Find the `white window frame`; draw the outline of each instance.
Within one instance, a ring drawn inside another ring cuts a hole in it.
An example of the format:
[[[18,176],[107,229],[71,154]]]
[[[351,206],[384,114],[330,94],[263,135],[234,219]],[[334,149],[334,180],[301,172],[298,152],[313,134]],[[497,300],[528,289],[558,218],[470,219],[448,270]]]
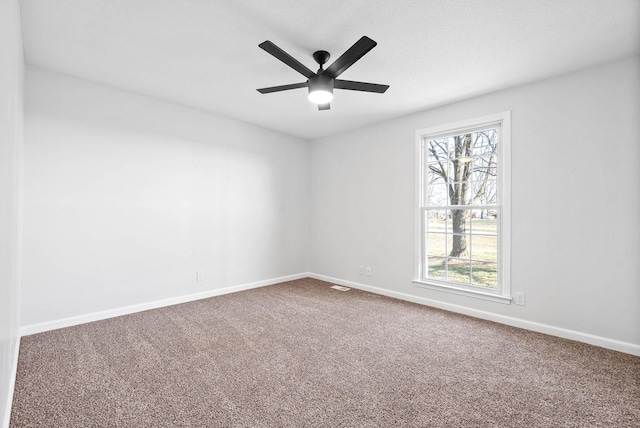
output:
[[[416,141],[415,150],[416,172],[416,204],[415,235],[416,239],[414,285],[420,287],[461,295],[508,304],[511,303],[510,258],[511,246],[511,192],[510,188],[511,176],[511,112],[507,111],[481,117],[418,130],[415,134]],[[500,210],[497,223],[498,237],[498,286],[496,290],[487,289],[475,286],[468,286],[448,281],[437,280],[426,277],[424,264],[426,247],[424,225],[424,213],[426,206],[425,193],[426,183],[425,177],[426,171],[426,147],[428,141],[446,136],[459,135],[482,128],[487,128],[498,125],[500,132],[496,153],[497,161],[497,204]]]

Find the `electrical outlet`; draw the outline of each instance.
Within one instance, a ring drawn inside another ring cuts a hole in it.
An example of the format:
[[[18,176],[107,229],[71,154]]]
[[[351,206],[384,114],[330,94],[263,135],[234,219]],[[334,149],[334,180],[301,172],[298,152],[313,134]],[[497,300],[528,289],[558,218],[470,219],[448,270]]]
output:
[[[201,271],[197,271],[196,274],[196,281],[201,282],[199,281],[203,281],[203,272]]]
[[[368,276],[372,276],[372,268],[368,266],[365,269],[365,275]]]
[[[517,305],[525,306],[525,293],[521,292],[517,292],[519,293],[514,293],[514,303]]]
[[[364,275],[364,266],[360,265],[359,267],[358,265],[358,274],[360,275]]]

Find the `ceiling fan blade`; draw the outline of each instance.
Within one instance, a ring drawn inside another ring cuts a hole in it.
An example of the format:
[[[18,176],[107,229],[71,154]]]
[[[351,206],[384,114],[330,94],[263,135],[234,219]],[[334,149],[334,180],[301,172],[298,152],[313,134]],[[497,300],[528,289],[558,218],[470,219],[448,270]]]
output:
[[[360,91],[378,93],[384,93],[389,87],[389,85],[376,84],[372,83],[361,82],[344,80],[336,79],[334,82],[334,88],[338,89],[342,89]]]
[[[257,89],[257,91],[263,94],[288,90],[292,89],[303,88],[308,86],[306,82],[292,84],[270,87]]]
[[[330,108],[330,103],[325,103],[327,104],[318,104],[318,110],[329,110]]]
[[[309,78],[316,74],[308,68],[283,50],[273,43],[268,40],[258,45],[258,46],[301,74],[308,78]]]
[[[327,74],[334,78],[336,78],[378,44],[371,39],[365,36],[364,36],[351,47],[325,70],[323,74]]]

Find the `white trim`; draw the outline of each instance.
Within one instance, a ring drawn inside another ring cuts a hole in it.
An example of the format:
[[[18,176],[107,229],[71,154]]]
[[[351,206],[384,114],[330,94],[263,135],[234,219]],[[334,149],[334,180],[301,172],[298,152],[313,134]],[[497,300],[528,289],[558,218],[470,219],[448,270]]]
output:
[[[640,356],[640,345],[608,338],[550,325],[493,313],[422,297],[394,291],[313,273],[309,273],[309,277],[386,296],[466,315],[524,329],[585,343],[633,355]]]
[[[414,277],[413,281],[416,286],[438,289],[440,291],[504,303],[511,303],[511,273],[510,269],[511,253],[511,137],[511,110],[485,116],[417,130],[415,136],[415,220]],[[500,214],[498,222],[499,249],[498,260],[498,294],[490,294],[480,288],[472,287],[457,287],[454,283],[448,284],[441,284],[437,281],[431,281],[425,277],[424,257],[425,249],[423,229],[424,223],[425,193],[424,172],[425,158],[424,142],[426,138],[431,139],[481,129],[490,126],[500,126],[500,140],[497,148],[498,160],[498,204],[500,208]]]
[[[466,315],[495,322],[589,344],[630,354],[640,356],[640,345],[581,332],[480,310],[404,293],[394,291],[310,272],[306,272],[283,277],[219,289],[137,305],[49,322],[20,327],[20,335],[24,336],[55,329],[142,311],[235,292],[261,287],[308,277],[373,293]],[[13,381],[11,385],[11,391],[12,397],[19,349],[19,339],[15,351]]]
[[[207,298],[261,287],[308,277],[306,272],[297,274],[233,286],[170,298],[134,305],[108,310],[71,317],[35,324],[28,325],[20,327],[20,335],[24,336],[81,324],[139,312]]]
[[[436,138],[462,131],[470,129],[476,129],[478,130],[490,125],[510,119],[511,111],[506,111],[476,118],[468,119],[446,124],[420,129],[416,131],[416,137],[419,138],[423,135],[428,135],[432,138]]]
[[[2,428],[9,428],[11,415],[12,405],[16,379],[17,373],[18,361],[20,345],[20,338],[19,335],[14,343],[12,367],[9,382],[7,401],[5,407],[4,419],[2,423]]]
[[[421,238],[424,209],[423,211],[425,190],[423,180],[424,153],[422,149],[422,133],[416,130],[415,137],[415,152],[414,156],[415,162],[415,199],[414,239],[415,243],[414,250],[414,279],[416,280],[424,277],[422,272],[423,264],[421,259],[424,252],[423,244],[425,240]]]
[[[501,164],[498,166],[501,171],[499,189],[500,212],[499,229],[501,236],[499,243],[500,247],[500,265],[499,269],[502,282],[502,289],[503,295],[511,297],[511,200],[511,166],[512,162],[511,155],[511,111],[501,113],[503,119],[501,123],[501,144],[498,145],[498,151],[501,152]]]
[[[457,287],[451,283],[433,283],[423,280],[414,280],[413,282],[416,286],[430,289],[438,291],[445,291],[452,294],[456,294],[486,300],[507,304],[511,304],[512,299],[510,295],[505,295],[493,293],[479,289],[473,289],[462,287]]]

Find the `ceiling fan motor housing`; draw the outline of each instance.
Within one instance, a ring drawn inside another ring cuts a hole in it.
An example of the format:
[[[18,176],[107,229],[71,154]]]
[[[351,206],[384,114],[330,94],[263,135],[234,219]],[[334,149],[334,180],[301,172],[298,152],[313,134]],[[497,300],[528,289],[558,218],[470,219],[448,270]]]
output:
[[[321,90],[327,91],[332,93],[334,88],[334,80],[332,77],[322,74],[318,74],[308,79],[308,83],[309,93],[316,91]]]

